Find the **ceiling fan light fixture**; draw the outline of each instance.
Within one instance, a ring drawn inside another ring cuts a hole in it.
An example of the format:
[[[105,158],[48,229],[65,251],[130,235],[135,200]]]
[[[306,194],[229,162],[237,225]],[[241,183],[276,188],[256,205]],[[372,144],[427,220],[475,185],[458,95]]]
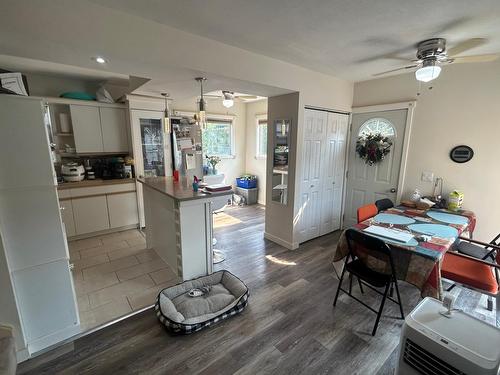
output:
[[[234,104],[234,93],[229,91],[223,91],[223,99],[222,103],[224,107],[229,108],[231,108]]]
[[[423,66],[420,68],[415,72],[415,76],[418,81],[425,82],[429,82],[439,77],[441,70],[441,66],[437,65],[435,60],[428,60],[423,62]]]

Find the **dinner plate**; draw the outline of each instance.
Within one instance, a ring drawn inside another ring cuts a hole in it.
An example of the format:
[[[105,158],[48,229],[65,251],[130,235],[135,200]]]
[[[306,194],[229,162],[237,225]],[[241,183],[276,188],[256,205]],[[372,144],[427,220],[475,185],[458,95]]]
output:
[[[427,212],[427,216],[428,216],[438,221],[450,224],[456,224],[461,225],[468,224],[469,221],[467,217],[462,216],[438,211],[432,211],[432,210]]]
[[[458,229],[446,225],[438,224],[413,224],[408,226],[409,230],[416,232],[426,235],[443,238],[454,238],[458,237]]]
[[[381,214],[378,214],[373,218],[376,222],[397,225],[407,225],[415,223],[415,220],[401,215],[383,213],[379,213]]]

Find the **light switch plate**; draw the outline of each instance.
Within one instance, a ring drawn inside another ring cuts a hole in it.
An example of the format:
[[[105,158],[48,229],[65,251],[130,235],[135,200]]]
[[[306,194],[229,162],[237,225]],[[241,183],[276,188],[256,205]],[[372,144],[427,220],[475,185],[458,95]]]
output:
[[[429,171],[423,171],[421,177],[421,181],[426,182],[433,182],[434,178],[434,173]]]

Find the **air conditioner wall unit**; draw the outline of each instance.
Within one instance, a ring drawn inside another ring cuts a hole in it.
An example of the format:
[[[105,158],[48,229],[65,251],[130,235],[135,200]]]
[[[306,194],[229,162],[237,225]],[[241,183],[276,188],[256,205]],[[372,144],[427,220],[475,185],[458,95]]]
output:
[[[446,311],[440,301],[427,297],[406,317],[403,327],[399,347],[399,360],[395,374],[406,375],[436,374],[455,375],[473,375],[477,374],[492,375],[500,375],[500,329],[460,311],[453,312],[449,318],[439,313]]]

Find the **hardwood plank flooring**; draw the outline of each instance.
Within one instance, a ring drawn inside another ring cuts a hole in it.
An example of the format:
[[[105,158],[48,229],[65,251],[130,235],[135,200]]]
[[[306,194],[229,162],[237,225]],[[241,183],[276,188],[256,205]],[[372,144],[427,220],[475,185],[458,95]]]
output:
[[[303,244],[296,251],[290,251],[263,238],[264,224],[264,207],[256,205],[245,207],[230,207],[216,221],[217,248],[225,252],[227,257],[216,269],[227,269],[239,277],[248,285],[250,292],[249,305],[243,313],[205,330],[188,336],[172,336],[159,324],[153,311],[149,310],[77,340],[57,359],[50,352],[19,365],[19,374],[269,374],[377,374],[397,346],[402,322],[394,317],[398,316],[397,306],[388,302],[376,336],[372,338],[371,331],[375,317],[373,313],[345,295],[341,295],[335,310],[332,304],[338,281],[330,261],[340,233],[333,233]],[[401,290],[407,313],[420,301],[419,290],[402,282]],[[371,291],[365,291],[364,300],[378,307],[379,296]],[[359,294],[357,285],[353,292]]]

